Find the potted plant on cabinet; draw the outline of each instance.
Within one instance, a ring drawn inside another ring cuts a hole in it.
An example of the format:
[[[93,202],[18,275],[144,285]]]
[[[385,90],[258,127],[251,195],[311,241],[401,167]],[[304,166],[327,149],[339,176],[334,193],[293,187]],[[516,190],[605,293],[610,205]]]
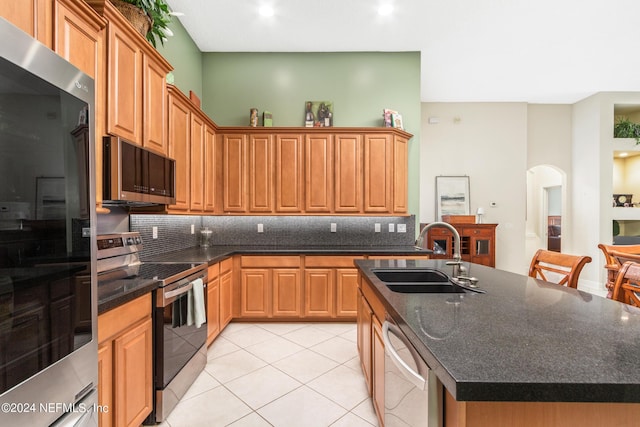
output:
[[[173,35],[168,26],[171,20],[171,14],[168,6],[165,0],[110,0],[114,5],[151,44],[156,48],[158,39],[162,45],[167,36]]]
[[[633,138],[636,140],[636,144],[640,144],[640,124],[634,123],[626,117],[620,117],[617,121],[614,126],[614,138]]]

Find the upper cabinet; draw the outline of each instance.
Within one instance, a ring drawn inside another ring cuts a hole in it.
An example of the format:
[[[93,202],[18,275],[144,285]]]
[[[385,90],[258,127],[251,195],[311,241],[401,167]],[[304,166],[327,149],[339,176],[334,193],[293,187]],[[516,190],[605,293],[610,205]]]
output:
[[[117,9],[107,0],[86,0],[90,5],[107,19],[107,53],[106,57],[107,69],[107,115],[106,129],[107,133],[119,136],[132,142],[166,155],[167,146],[166,128],[163,124],[167,121],[167,101],[166,76],[173,68],[142,35],[138,33]]]
[[[223,212],[241,214],[278,214],[399,215],[408,214],[407,203],[408,175],[407,170],[408,142],[412,135],[403,131],[387,128],[337,128],[335,133],[331,128],[314,129],[282,128],[272,128],[270,133],[265,132],[269,128],[219,128],[219,146],[223,178],[221,192],[223,196]]]

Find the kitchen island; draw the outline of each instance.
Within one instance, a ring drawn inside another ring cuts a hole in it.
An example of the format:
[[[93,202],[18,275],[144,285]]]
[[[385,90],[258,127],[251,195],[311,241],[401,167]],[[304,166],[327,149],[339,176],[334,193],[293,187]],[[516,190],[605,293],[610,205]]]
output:
[[[409,260],[405,261],[357,260],[356,264],[362,277],[383,305],[386,313],[395,321],[446,389],[444,406],[446,426],[569,426],[640,425],[640,310],[608,299],[516,274],[465,262],[469,275],[479,278],[478,287],[487,293],[437,294],[413,294],[393,292],[373,274],[376,268],[437,268],[451,275],[453,267],[445,265],[445,260]]]

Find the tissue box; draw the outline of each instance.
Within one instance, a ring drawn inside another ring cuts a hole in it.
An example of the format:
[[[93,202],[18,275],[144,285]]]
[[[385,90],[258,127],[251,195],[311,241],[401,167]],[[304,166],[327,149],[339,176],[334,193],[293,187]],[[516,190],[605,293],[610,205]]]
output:
[[[266,127],[271,127],[273,126],[272,113],[268,111],[264,111],[263,114],[263,126]]]

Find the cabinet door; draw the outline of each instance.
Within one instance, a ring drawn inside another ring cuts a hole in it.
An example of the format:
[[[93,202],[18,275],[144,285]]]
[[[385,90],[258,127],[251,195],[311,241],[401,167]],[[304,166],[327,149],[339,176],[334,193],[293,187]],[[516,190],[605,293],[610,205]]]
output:
[[[371,368],[372,342],[372,320],[373,312],[366,299],[358,289],[357,333],[357,346],[360,358],[361,366],[364,374],[370,396],[372,393],[372,383],[373,385]]]
[[[335,212],[347,213],[350,212],[357,213],[362,211],[362,199],[363,193],[362,178],[362,139],[361,135],[335,135],[334,140],[335,187],[334,206]]]
[[[273,144],[271,135],[264,135],[250,135],[249,140],[249,212],[273,212]]]
[[[113,411],[113,348],[112,341],[106,341],[98,346],[98,403],[101,407],[110,409],[103,411],[98,411],[99,427],[109,427],[113,425],[112,415]]]
[[[384,360],[385,356],[384,351],[385,350],[382,335],[382,325],[375,315],[372,318],[372,379],[373,377],[372,397],[374,408],[377,414],[380,425],[384,425]]]
[[[305,306],[304,317],[335,317],[334,294],[334,273],[332,269],[305,269]]]
[[[475,229],[471,228],[467,232],[469,235],[470,245],[470,262],[493,267],[495,266],[495,233],[494,229]]]
[[[25,0],[21,1],[3,1],[0,12],[2,17],[48,47],[52,49],[52,26],[51,15],[52,13],[51,0]]]
[[[167,115],[167,104],[166,76],[167,70],[155,61],[148,55],[143,55],[143,63],[142,67],[143,75],[142,97],[143,125],[142,145],[161,154],[166,155],[168,151],[165,123]]]
[[[314,134],[305,136],[305,208],[306,212],[331,212],[332,207],[333,191],[332,158],[332,137],[328,134]]]
[[[219,285],[220,281],[219,277],[215,276],[214,278],[209,280],[207,288],[207,345],[211,344],[220,331],[220,289]]]
[[[365,135],[364,144],[364,211],[370,213],[370,212],[383,213],[390,212],[392,187],[391,182],[393,164],[392,151],[392,140],[390,135]]]
[[[338,268],[336,271],[336,316],[340,318],[356,318],[357,314],[357,302],[358,270],[349,268]]]
[[[176,163],[176,176],[175,180],[176,192],[176,203],[168,208],[171,210],[184,211],[189,210],[190,204],[190,112],[189,108],[182,100],[175,96],[170,95],[168,104],[169,108],[169,121],[168,125],[169,143],[169,157],[175,159]]]
[[[142,119],[142,59],[143,53],[135,41],[124,31],[111,23],[108,27],[108,99],[107,132],[124,138],[134,143],[142,145],[142,133],[140,126]]]
[[[287,269],[277,268],[272,270],[273,312],[273,317],[301,317],[301,292],[302,294],[300,275],[300,269]]]
[[[302,135],[276,135],[276,211],[290,213],[301,212],[303,203],[302,200],[303,195],[302,186],[303,158]]]
[[[191,120],[190,141],[191,145],[190,156],[190,210],[196,212],[200,212],[204,210],[204,188],[205,166],[205,146],[204,123],[203,119],[197,114],[191,113]]]
[[[393,147],[394,151],[393,156],[393,213],[406,213],[408,210],[408,139],[403,137],[394,136],[394,142]]]
[[[153,407],[152,394],[153,390],[152,373],[152,321],[150,317],[134,326],[114,340],[114,349],[115,361],[114,365],[115,391],[115,418],[117,426],[138,427],[151,411]]]
[[[71,6],[68,0],[54,2],[56,27],[54,38],[54,51],[95,80],[95,111],[94,118],[95,140],[91,143],[95,144],[95,156],[96,202],[98,213],[105,213],[102,209],[102,138],[105,132],[105,100],[106,88],[104,51],[105,47],[105,33],[106,21],[87,5],[75,3]]]
[[[215,147],[216,143],[215,133],[215,129],[208,124],[205,123],[204,138],[205,138],[204,147],[205,168],[204,183],[204,210],[207,212],[214,212],[215,210],[217,192],[216,189],[217,178],[216,174],[217,170],[216,155],[216,151]]]
[[[232,272],[228,271],[220,276],[220,330],[224,329],[224,328],[231,320],[233,316],[232,281]]]
[[[247,177],[246,154],[246,139],[244,135],[222,135],[223,145],[223,189],[224,197],[223,208],[225,212],[246,212]]]
[[[241,273],[241,316],[246,317],[271,317],[270,290],[271,284],[269,278],[269,269],[243,269]]]

